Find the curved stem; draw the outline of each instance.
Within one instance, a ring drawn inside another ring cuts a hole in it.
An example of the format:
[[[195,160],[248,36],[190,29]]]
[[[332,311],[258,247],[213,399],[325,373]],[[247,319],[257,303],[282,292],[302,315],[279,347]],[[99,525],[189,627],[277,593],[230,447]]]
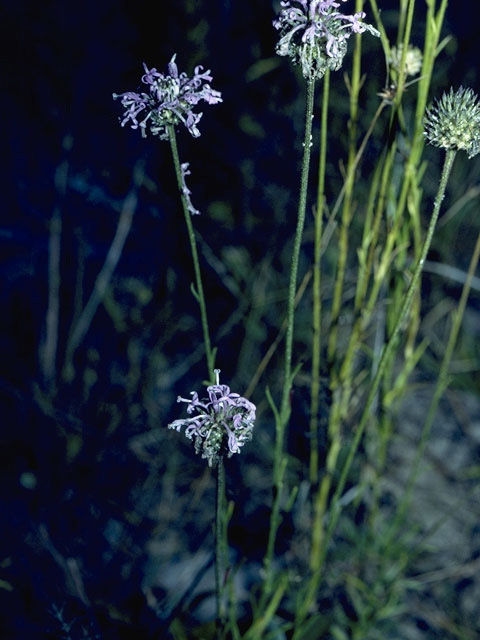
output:
[[[175,132],[173,125],[169,125],[168,128],[169,137],[177,181],[181,196],[182,206],[184,214],[191,250],[194,268],[196,287],[194,294],[200,306],[201,321],[205,348],[209,380],[213,384],[215,380],[214,370],[215,366],[215,355],[211,345],[206,307],[204,292],[199,261],[195,235],[187,201],[183,193],[184,188],[178,151]]]

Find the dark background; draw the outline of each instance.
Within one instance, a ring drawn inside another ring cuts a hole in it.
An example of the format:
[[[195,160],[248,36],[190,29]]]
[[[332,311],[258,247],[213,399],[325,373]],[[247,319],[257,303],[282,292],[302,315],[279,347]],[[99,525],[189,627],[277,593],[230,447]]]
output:
[[[181,551],[197,552],[211,535],[213,480],[184,440],[164,428],[180,414],[174,398],[201,387],[204,371],[196,306],[190,293],[191,261],[168,145],[118,125],[121,107],[110,95],[139,87],[143,61],[162,72],[175,51],[179,68],[190,73],[198,63],[213,71],[213,88],[222,91],[223,104],[205,108],[198,140],[179,129],[178,140],[181,160],[190,162],[192,201],[203,214],[193,220],[200,237],[210,321],[223,381],[242,394],[266,348],[276,336],[281,319],[295,213],[304,107],[304,81],[286,59],[275,58],[274,11],[270,2],[215,1],[119,2],[3,2],[0,15],[3,47],[2,98],[3,199],[0,239],[2,272],[0,338],[2,548],[0,555],[1,638],[68,638],[63,624],[71,624],[71,637],[136,638],[163,637],[165,623],[182,593],[150,588],[151,554],[144,551],[153,540],[163,548],[167,574],[181,559]],[[67,383],[61,378],[65,346],[74,316],[87,299],[115,232],[119,209],[131,185],[133,166],[143,157],[146,176],[131,229],[109,291],[109,303],[100,306],[74,360],[75,378]],[[437,93],[462,83],[478,90],[478,27],[469,2],[451,2],[443,32],[454,36],[439,59],[432,83]],[[48,227],[54,207],[62,210],[61,301],[56,393],[46,398],[39,370],[39,346],[44,335],[47,299]],[[261,558],[268,521],[269,466],[252,479],[231,460],[232,496],[243,509],[232,529],[233,545],[249,558]],[[342,185],[338,164],[345,151],[346,91],[341,71],[333,76],[327,191],[331,199]],[[435,256],[466,270],[478,223],[468,209],[456,227],[440,233]],[[361,101],[361,127],[364,131],[377,105],[385,74],[380,42],[364,37],[369,70]],[[264,379],[253,395],[267,436],[242,458],[257,465],[267,453],[272,421],[264,402]],[[449,197],[452,201],[478,179],[478,168],[460,159]],[[427,202],[435,187],[440,156],[427,150],[431,166],[424,183]],[[66,160],[69,166],[68,192],[61,198],[54,184],[55,170]],[[422,43],[424,3],[420,1],[412,41]],[[381,2],[387,27],[394,28],[396,2]],[[368,175],[369,161],[382,137],[368,148],[362,170]],[[275,359],[269,383],[275,388],[282,361]],[[274,294],[268,309],[257,310],[267,292]],[[312,244],[311,218],[306,229],[306,251]],[[299,354],[307,348],[299,321]],[[435,280],[432,296],[446,294]],[[300,462],[307,448],[294,445]],[[256,497],[248,493],[249,482],[258,489]],[[140,436],[151,432],[155,435],[147,444]],[[64,150],[66,137],[72,141],[71,151]],[[172,538],[178,537],[178,546],[169,551]],[[458,287],[446,292],[458,298]],[[184,497],[175,507],[175,495]]]

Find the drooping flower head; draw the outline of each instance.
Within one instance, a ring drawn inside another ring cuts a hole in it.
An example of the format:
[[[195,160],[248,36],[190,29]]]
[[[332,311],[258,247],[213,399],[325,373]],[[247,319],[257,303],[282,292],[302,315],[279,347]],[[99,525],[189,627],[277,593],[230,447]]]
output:
[[[347,49],[347,42],[352,33],[362,33],[367,30],[377,36],[381,35],[374,27],[361,21],[365,16],[365,12],[359,12],[352,15],[345,15],[336,10],[341,6],[340,2],[333,0],[282,0],[280,3],[282,7],[278,17],[273,23],[274,27],[281,33],[276,48],[277,55],[289,56],[295,64],[301,64],[304,77],[322,78],[327,69],[338,70],[342,65]]]
[[[163,140],[168,139],[167,125],[184,124],[193,137],[201,136],[197,126],[203,113],[193,113],[193,107],[203,100],[209,104],[222,102],[221,93],[212,89],[209,83],[213,80],[210,71],[204,71],[202,66],[195,67],[193,78],[189,78],[185,72],[179,74],[174,54],[168,66],[168,74],[159,73],[155,68],[150,69],[143,63],[145,73],[142,77],[142,83],[146,86],[147,92],[127,92],[120,94],[113,93],[113,99],[120,98],[125,111],[121,123],[122,127],[128,124],[134,129],[140,128],[143,137],[147,136],[147,131]]]
[[[210,467],[215,466],[223,455],[230,457],[235,453],[239,453],[242,446],[251,439],[256,413],[256,406],[245,398],[236,393],[232,393],[227,385],[220,385],[219,380],[220,370],[216,369],[216,384],[207,387],[208,397],[200,400],[196,392],[191,392],[191,399],[186,399],[179,396],[176,401],[187,403],[187,413],[193,417],[176,420],[167,426],[178,431],[184,426],[186,437],[194,441],[195,451],[208,461]]]
[[[431,106],[427,109],[424,119],[424,135],[427,141],[432,145],[446,149],[466,151],[469,158],[471,158],[480,152],[480,106],[477,96],[472,89],[460,87],[455,93],[452,88]]]

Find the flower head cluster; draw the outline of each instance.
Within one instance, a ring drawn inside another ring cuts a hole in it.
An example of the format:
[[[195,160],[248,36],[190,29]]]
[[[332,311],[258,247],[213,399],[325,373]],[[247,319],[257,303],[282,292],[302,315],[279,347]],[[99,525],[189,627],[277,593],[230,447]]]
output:
[[[413,76],[419,73],[421,69],[423,56],[421,51],[419,48],[409,44],[405,55],[404,68],[404,72],[406,76]],[[400,43],[398,47],[392,47],[390,54],[390,63],[393,69],[399,74],[403,55],[403,43]]]
[[[147,136],[147,131],[161,139],[168,139],[168,126],[183,123],[194,138],[201,135],[197,127],[203,113],[194,113],[192,108],[202,100],[210,104],[215,104],[222,101],[221,93],[212,89],[209,83],[212,79],[209,71],[204,71],[202,66],[195,67],[193,78],[188,78],[186,73],[179,73],[175,61],[176,53],[168,65],[168,74],[159,73],[155,68],[149,70],[145,63],[143,65],[145,73],[142,77],[142,82],[147,88],[147,92],[127,92],[120,94],[113,93],[113,99],[120,98],[125,111],[121,123],[122,127],[128,124],[134,129],[140,128],[143,137]]]
[[[469,158],[471,158],[480,152],[480,106],[477,96],[472,89],[460,87],[455,93],[451,87],[449,93],[444,93],[441,99],[427,109],[424,119],[424,135],[427,141],[432,145],[446,149],[466,151]]]
[[[232,393],[227,385],[219,385],[219,376],[220,370],[216,369],[216,384],[207,387],[208,397],[200,400],[196,392],[191,392],[191,399],[186,399],[179,396],[177,401],[188,403],[187,412],[191,417],[174,421],[167,427],[178,431],[185,426],[185,436],[194,441],[195,451],[202,454],[202,458],[207,459],[209,466],[214,466],[226,454],[230,457],[235,453],[239,453],[242,446],[251,439],[256,413],[256,407],[250,401],[236,393]]]
[[[374,27],[361,21],[365,16],[365,12],[360,12],[353,15],[345,15],[336,10],[341,6],[339,1],[331,0],[281,0],[282,8],[277,19],[273,23],[274,27],[281,33],[276,49],[278,55],[290,57],[295,64],[301,64],[304,77],[312,77],[321,78],[325,73],[327,69],[338,70],[342,65],[347,49],[347,42],[352,33],[362,33],[367,30],[377,36],[381,35]]]

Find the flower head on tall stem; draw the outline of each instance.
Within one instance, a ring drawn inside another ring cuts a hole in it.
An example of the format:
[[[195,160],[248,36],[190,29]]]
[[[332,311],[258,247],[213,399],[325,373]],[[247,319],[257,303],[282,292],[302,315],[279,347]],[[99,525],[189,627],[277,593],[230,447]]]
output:
[[[121,120],[121,127],[129,123],[132,129],[140,128],[143,137],[147,137],[147,131],[163,140],[170,138],[167,130],[168,125],[184,124],[193,137],[201,136],[197,126],[203,113],[195,113],[192,108],[202,101],[212,104],[222,102],[221,93],[211,88],[209,83],[213,80],[210,71],[204,71],[202,66],[195,67],[193,78],[189,78],[185,72],[179,73],[175,61],[176,53],[168,65],[168,74],[163,74],[158,72],[156,68],[148,69],[147,65],[143,63],[145,73],[142,77],[142,82],[147,88],[147,92],[127,92],[120,94],[113,93],[113,99],[120,99],[125,111]]]
[[[340,1],[330,0],[281,0],[282,8],[277,19],[273,23],[274,27],[281,33],[276,49],[278,55],[290,57],[294,64],[301,64],[304,77],[311,77],[322,78],[327,69],[338,70],[342,65],[347,49],[347,42],[352,33],[362,33],[367,30],[374,35],[380,36],[379,32],[372,26],[361,21],[365,16],[365,12],[359,12],[352,15],[345,15],[336,10],[341,6]]]
[[[167,426],[178,431],[184,426],[186,437],[194,441],[195,451],[208,461],[210,467],[215,466],[224,455],[230,457],[235,453],[240,453],[241,447],[252,438],[252,434],[256,413],[256,406],[245,398],[236,393],[232,393],[227,385],[220,385],[219,380],[220,369],[215,369],[216,384],[207,387],[208,398],[200,399],[196,392],[191,392],[191,398],[187,399],[179,396],[177,402],[187,402],[187,413],[193,417],[176,420]]]
[[[480,152],[480,106],[477,96],[472,89],[460,87],[455,93],[452,88],[431,106],[427,109],[424,119],[424,136],[429,144],[449,150],[465,150],[470,159]]]

